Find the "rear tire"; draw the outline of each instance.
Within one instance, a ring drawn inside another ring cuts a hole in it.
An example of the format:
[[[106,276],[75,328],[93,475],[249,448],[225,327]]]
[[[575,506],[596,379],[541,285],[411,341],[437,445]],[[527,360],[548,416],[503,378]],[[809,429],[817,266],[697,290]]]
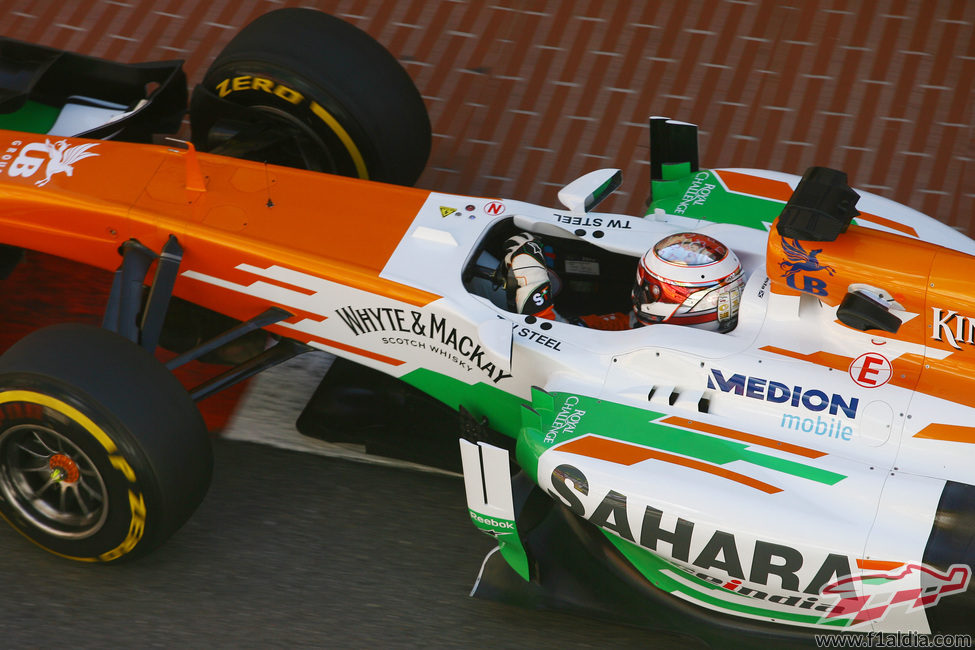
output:
[[[199,411],[179,382],[148,351],[116,334],[88,325],[69,324],[42,328],[21,340],[0,357],[0,513],[16,530],[48,551],[73,560],[111,562],[138,556],[158,546],[178,529],[201,502],[211,479],[213,460],[209,437]]]
[[[266,13],[245,27],[216,58],[194,93],[191,107],[192,139],[198,149],[242,158],[410,186],[420,176],[429,154],[431,135],[429,119],[422,98],[405,70],[387,50],[363,31],[335,17],[311,9],[289,8]]]

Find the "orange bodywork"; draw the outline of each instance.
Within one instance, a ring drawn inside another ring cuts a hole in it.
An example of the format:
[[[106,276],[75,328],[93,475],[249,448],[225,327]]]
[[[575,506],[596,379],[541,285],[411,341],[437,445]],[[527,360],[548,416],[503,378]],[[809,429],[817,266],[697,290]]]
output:
[[[119,245],[134,238],[158,253],[171,233],[177,237],[184,251],[181,271],[189,270],[242,284],[254,283],[256,277],[234,268],[243,263],[263,268],[275,265],[415,305],[425,305],[439,296],[378,277],[430,193],[426,191],[255,163],[168,147],[99,141],[65,173],[52,173],[54,153],[43,152],[44,136],[0,131],[0,191],[4,208],[0,216],[0,243],[46,252],[112,271],[120,265]],[[250,318],[268,306],[266,301],[181,276],[174,290],[177,295],[239,319]],[[66,139],[66,146],[79,146],[93,141]],[[38,171],[26,175],[32,165]]]
[[[774,223],[768,245],[766,268],[775,292],[786,294],[810,293],[831,306],[839,306],[851,285],[864,284],[887,291],[913,317],[903,322],[896,333],[878,332],[885,338],[926,345],[926,355],[906,354],[894,360],[892,383],[958,403],[972,403],[975,372],[975,256],[900,235],[852,225],[832,242],[799,242],[809,252],[815,254],[818,269],[789,274],[792,265],[786,247],[789,239],[777,236]],[[835,363],[827,359],[815,361],[829,367],[846,368],[851,360],[841,358]],[[946,430],[944,439],[956,439],[959,432]],[[968,435],[975,443],[975,430]],[[940,437],[935,431],[925,437]]]

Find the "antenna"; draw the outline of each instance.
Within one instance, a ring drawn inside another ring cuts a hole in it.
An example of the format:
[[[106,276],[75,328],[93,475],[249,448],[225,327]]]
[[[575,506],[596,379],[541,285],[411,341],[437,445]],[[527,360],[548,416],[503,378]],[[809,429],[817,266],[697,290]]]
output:
[[[188,191],[205,192],[206,188],[205,179],[202,173],[196,153],[195,147],[191,142],[171,137],[166,137],[165,141],[177,147],[183,147],[186,166],[186,177],[185,186]],[[178,149],[170,149],[174,151],[178,151]]]
[[[267,191],[267,197],[266,207],[270,208],[275,207],[271,197],[271,181],[269,175],[268,164],[266,160],[264,162]]]

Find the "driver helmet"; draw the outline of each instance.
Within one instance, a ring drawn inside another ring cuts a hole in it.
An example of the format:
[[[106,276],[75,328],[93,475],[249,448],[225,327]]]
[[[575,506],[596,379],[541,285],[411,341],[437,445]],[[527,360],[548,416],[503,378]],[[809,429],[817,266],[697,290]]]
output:
[[[707,235],[689,232],[683,232],[663,237],[641,258],[632,297],[636,319],[643,324],[664,323],[687,325],[725,332],[736,327],[741,293],[744,285],[742,268],[736,254],[719,241]]]

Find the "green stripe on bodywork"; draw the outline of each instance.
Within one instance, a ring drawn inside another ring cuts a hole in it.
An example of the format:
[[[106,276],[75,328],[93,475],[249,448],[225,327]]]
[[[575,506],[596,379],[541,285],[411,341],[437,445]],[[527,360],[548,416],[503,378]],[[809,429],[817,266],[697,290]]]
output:
[[[663,181],[679,180],[680,179],[691,174],[691,165],[688,161],[681,163],[665,163],[661,165],[661,175]]]
[[[668,562],[650,551],[610,533],[602,530],[607,539],[615,546],[634,567],[656,587],[670,594],[680,593],[697,602],[708,604],[726,611],[794,622],[834,627],[845,627],[850,625],[852,619],[826,619],[820,616],[799,614],[764,608],[757,604],[762,600],[730,592],[720,586],[700,578]],[[664,573],[666,569],[680,574],[695,585],[696,589],[676,580]],[[710,595],[709,591],[722,593],[733,597],[733,601]]]
[[[18,110],[11,113],[0,113],[0,129],[7,130],[37,133],[47,133],[53,126],[60,112],[58,108],[28,100]]]
[[[774,221],[786,206],[784,201],[729,192],[722,185],[717,175],[711,170],[702,170],[692,174],[687,162],[676,165],[662,165],[663,180],[651,180],[652,200],[645,214],[650,215],[656,209],[662,209],[667,213],[719,223],[730,223],[766,231],[766,224]],[[853,219],[852,224],[861,225],[860,221]]]
[[[692,218],[704,219],[716,223],[727,223],[765,230],[765,223],[771,223],[782,211],[784,204],[780,201],[732,193],[726,191],[717,177],[711,170],[704,170],[673,180],[652,180],[652,192],[653,200],[648,209],[648,214],[659,208],[669,213]]]
[[[522,433],[519,439],[518,459],[523,468],[534,476],[537,471],[537,459],[541,454],[557,445],[587,434],[592,434],[657,449],[719,465],[741,461],[786,474],[828,485],[833,485],[844,479],[844,475],[750,449],[748,444],[669,426],[653,421],[664,414],[616,403],[567,393],[546,393],[538,390],[533,399],[531,410],[524,409]],[[578,411],[584,411],[577,425],[570,430],[568,426],[558,426],[562,421]]]
[[[400,379],[457,410],[461,405],[476,418],[487,417],[490,428],[505,435],[518,438],[517,459],[522,468],[537,482],[537,462],[542,454],[557,445],[589,433],[613,439],[653,448],[719,465],[741,461],[786,474],[832,486],[844,479],[844,475],[750,449],[748,444],[653,422],[664,414],[653,411],[569,393],[550,393],[534,388],[531,404],[492,385],[481,383],[471,384],[425,369],[417,369]],[[549,442],[545,440],[561,412],[570,415],[578,410],[586,412],[574,430],[563,426]],[[579,400],[570,406],[567,401]]]
[[[491,429],[513,438],[517,436],[520,428],[519,409],[524,400],[494,386],[480,382],[472,385],[442,374],[420,368],[400,377],[402,381],[424,392],[454,409],[464,406],[475,418],[487,417]]]

